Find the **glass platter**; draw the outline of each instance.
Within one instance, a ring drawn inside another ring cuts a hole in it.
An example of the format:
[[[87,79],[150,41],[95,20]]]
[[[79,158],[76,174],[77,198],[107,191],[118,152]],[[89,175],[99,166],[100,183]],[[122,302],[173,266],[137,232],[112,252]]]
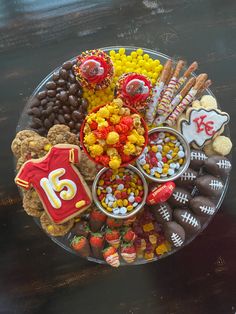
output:
[[[200,230],[191,237],[187,239],[181,247],[172,249],[171,251],[160,256],[156,256],[151,260],[141,259],[137,259],[134,263],[130,264],[124,263],[121,258],[121,265],[125,265],[129,266],[148,263],[164,258],[176,252],[184,247],[194,240],[207,226],[210,222],[216,213],[219,209],[223,201],[227,191],[229,182],[229,175],[224,181],[224,188],[222,193],[218,199],[216,206],[215,214],[206,219],[202,226]],[[26,129],[30,129],[29,124],[30,120],[27,111],[29,108],[31,98],[43,89],[45,85],[52,77],[53,73],[61,67],[55,69],[43,79],[33,92],[24,109],[19,120],[16,130],[16,132]],[[71,239],[71,234],[70,232],[64,236],[60,237],[55,237],[48,235],[51,239],[53,241],[64,249],[71,253],[80,256],[69,245],[69,239]],[[166,60],[172,58],[162,53],[153,50],[142,48],[144,52],[148,54],[153,59],[158,59],[163,65]],[[121,47],[116,46],[112,46],[99,49],[109,52],[110,50],[114,50],[117,52]],[[87,260],[102,264],[107,264],[104,260],[97,259],[93,257],[88,257]],[[141,47],[124,46],[127,54],[129,54],[133,51]],[[226,125],[224,132],[226,136],[230,137],[229,127]],[[215,97],[211,90],[207,89],[204,93],[206,95],[211,95]],[[37,225],[42,229],[38,218],[34,218]],[[76,57],[70,59],[70,61],[75,61]],[[227,156],[231,161],[231,155]],[[193,76],[197,76],[194,73]],[[78,54],[81,52],[79,50]]]

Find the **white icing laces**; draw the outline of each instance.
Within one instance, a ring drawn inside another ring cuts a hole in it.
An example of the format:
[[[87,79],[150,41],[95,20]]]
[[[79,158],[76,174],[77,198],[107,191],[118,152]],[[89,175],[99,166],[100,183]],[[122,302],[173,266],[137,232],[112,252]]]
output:
[[[166,206],[165,205],[161,205],[159,209],[158,210],[158,211],[164,220],[169,221],[170,221],[170,213],[168,211]]]
[[[181,214],[181,216],[183,220],[183,222],[185,222],[194,227],[198,227],[198,222],[190,213],[186,212],[183,213],[185,214]]]
[[[227,169],[231,168],[231,164],[230,161],[222,159],[223,160],[219,160],[217,163],[218,167],[221,169]]]
[[[181,238],[177,233],[172,233],[171,235],[171,239],[175,247],[180,247],[183,243],[184,242]]]

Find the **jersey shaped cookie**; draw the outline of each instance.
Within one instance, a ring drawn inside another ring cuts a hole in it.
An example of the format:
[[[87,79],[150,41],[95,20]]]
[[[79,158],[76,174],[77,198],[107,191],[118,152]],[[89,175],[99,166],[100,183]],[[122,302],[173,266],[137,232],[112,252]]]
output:
[[[90,191],[78,170],[73,164],[79,163],[80,155],[80,151],[79,146],[63,144],[59,144],[51,148],[47,155],[39,159],[30,160],[24,163],[15,179],[16,184],[27,190],[32,186],[35,188],[43,204],[45,210],[53,222],[60,224],[83,212],[85,210],[91,205],[92,199]]]
[[[179,123],[180,132],[182,133],[189,143],[193,143],[200,148],[204,146],[207,142],[213,138],[222,131],[224,127],[229,121],[229,116],[227,113],[219,111],[214,109],[208,110],[200,108],[201,109],[192,109],[188,110],[187,115],[187,120],[185,119],[181,120]]]

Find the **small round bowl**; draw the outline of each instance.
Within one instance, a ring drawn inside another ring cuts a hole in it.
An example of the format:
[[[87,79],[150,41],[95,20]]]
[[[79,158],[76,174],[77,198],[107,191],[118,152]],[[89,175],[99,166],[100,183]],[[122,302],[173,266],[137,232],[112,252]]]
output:
[[[111,169],[105,167],[101,169],[95,178],[92,187],[92,193],[93,199],[97,207],[104,213],[108,216],[113,218],[120,219],[126,219],[133,216],[139,212],[145,204],[146,203],[146,199],[148,192],[148,186],[145,178],[139,170],[135,167],[131,165],[129,165],[125,167],[138,175],[142,181],[143,185],[143,190],[144,192],[142,202],[137,205],[134,210],[130,211],[123,215],[117,215],[113,213],[106,210],[101,204],[98,198],[97,199],[96,187],[97,189],[97,184],[102,174]]]
[[[127,105],[123,105],[123,107],[129,108],[131,113],[134,114],[139,114],[141,122],[141,124],[145,131],[144,135],[143,135],[145,139],[145,142],[143,146],[142,150],[140,154],[136,156],[128,162],[124,163],[121,164],[120,167],[124,167],[134,163],[137,159],[143,152],[143,151],[147,144],[148,140],[148,129],[146,123],[142,117],[136,109]],[[97,164],[98,164],[104,167],[104,164],[98,162],[92,157],[91,156],[87,150],[83,142],[84,138],[84,128],[86,121],[87,120],[84,120],[81,126],[80,135],[80,142],[82,146],[84,151],[90,160],[91,160]],[[90,114],[94,112],[96,112],[101,108],[107,104],[103,104],[96,107],[88,113]]]
[[[136,162],[138,169],[143,173],[145,177],[152,181],[162,183],[175,180],[183,173],[186,171],[189,166],[190,162],[190,148],[188,143],[185,139],[182,134],[174,129],[167,127],[156,127],[158,128],[154,128],[148,132],[148,136],[151,134],[158,132],[167,132],[172,134],[176,136],[181,143],[184,149],[185,155],[185,161],[184,163],[174,175],[163,178],[157,178],[149,174],[143,169],[138,160]]]

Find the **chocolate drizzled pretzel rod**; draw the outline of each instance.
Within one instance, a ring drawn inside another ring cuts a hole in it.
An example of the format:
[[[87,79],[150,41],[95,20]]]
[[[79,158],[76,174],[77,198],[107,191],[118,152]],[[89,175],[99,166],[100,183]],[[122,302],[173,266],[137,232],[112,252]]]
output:
[[[206,89],[212,85],[212,81],[211,80],[207,80],[204,85],[198,92],[195,97],[195,99],[197,99],[201,97]]]
[[[173,111],[169,116],[165,123],[169,125],[169,126],[173,126],[176,122],[179,117],[186,108],[194,99],[194,98],[199,90],[203,87],[207,79],[207,75],[206,73],[202,73],[204,74],[200,74],[196,79],[196,83],[195,84],[190,90],[185,97],[180,103]]]
[[[181,101],[187,94],[194,85],[196,82],[196,78],[194,77],[192,77],[185,85],[182,89],[172,100],[170,104],[169,114],[171,114],[171,113],[174,109]],[[159,116],[158,115],[154,121],[153,125],[156,126],[157,126],[163,123],[166,119],[167,118],[162,115]]]
[[[179,60],[174,71],[173,75],[170,80],[167,87],[164,92],[160,102],[158,106],[157,111],[158,114],[162,114],[163,116],[167,116],[169,113],[171,99],[172,99],[175,88],[176,85],[178,81],[178,77],[180,73],[180,72],[184,65],[184,61],[183,60]]]
[[[192,73],[192,72],[196,71],[197,67],[198,69],[198,64],[195,60],[187,69],[184,73],[182,77],[180,77],[175,87],[175,92],[177,92],[180,87],[184,85],[187,80]]]
[[[148,108],[146,112],[146,120],[149,125],[152,124],[154,118],[156,113],[156,109],[158,104],[159,98],[162,91],[163,90],[167,80],[172,67],[172,60],[170,59],[168,60],[167,60],[163,68],[160,78],[157,83],[153,90],[153,93],[152,98],[149,104]]]

